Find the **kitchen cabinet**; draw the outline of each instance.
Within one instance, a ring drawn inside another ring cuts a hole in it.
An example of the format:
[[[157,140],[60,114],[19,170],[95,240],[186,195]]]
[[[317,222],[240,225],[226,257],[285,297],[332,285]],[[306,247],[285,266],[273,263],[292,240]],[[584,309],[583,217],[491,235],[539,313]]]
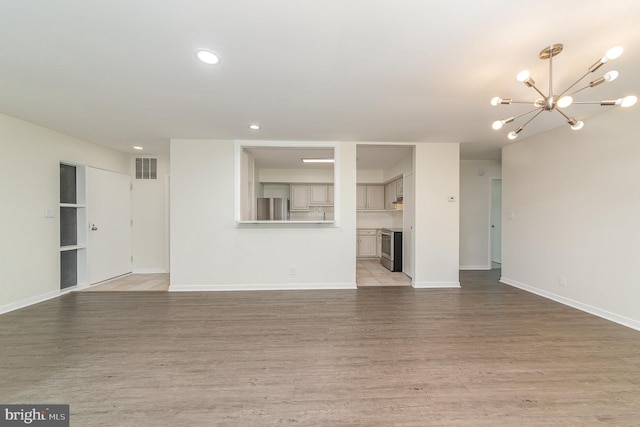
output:
[[[386,184],[385,185],[385,209],[390,210],[395,209],[395,206],[393,202],[397,201],[396,200],[396,181],[393,181]]]
[[[357,229],[357,251],[356,255],[360,258],[371,258],[376,257],[377,253],[377,242],[376,229]]]
[[[385,184],[384,190],[385,196],[385,209],[390,210],[395,210],[398,208],[395,203],[398,199],[403,197],[403,180],[404,179],[400,178]]]
[[[309,211],[309,186],[306,184],[291,184],[290,189],[290,200],[291,198],[290,207],[291,211]]]
[[[310,206],[333,206],[333,199],[334,187],[333,185],[315,184],[309,184],[309,194],[310,198],[309,203]]]
[[[356,206],[358,210],[384,210],[384,186],[380,185],[358,185],[356,193]]]

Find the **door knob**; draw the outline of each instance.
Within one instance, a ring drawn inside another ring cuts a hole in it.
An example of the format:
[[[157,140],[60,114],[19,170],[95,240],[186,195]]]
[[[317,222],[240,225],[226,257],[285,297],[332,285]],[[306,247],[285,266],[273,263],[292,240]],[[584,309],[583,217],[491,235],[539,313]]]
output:
[[[92,223],[91,230],[94,231],[98,230],[98,228],[93,224]]]

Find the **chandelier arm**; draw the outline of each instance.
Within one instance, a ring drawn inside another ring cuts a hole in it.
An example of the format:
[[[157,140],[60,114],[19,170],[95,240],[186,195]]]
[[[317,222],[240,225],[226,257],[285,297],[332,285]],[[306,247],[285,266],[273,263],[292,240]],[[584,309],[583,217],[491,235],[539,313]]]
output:
[[[581,81],[587,76],[589,75],[591,71],[587,71],[587,73],[586,73],[577,80],[571,85],[564,90],[558,97],[559,98],[563,96],[564,95],[577,84]]]
[[[592,87],[591,85],[587,85],[575,91],[568,95],[568,96],[572,96],[582,91],[591,87]]]
[[[554,50],[550,49],[549,56],[549,87],[548,96],[551,97],[553,96],[552,74],[552,65],[553,51]]]
[[[555,111],[556,111],[566,118],[568,121],[571,120],[570,117],[569,117],[561,111],[559,109],[555,109]]]
[[[541,108],[540,107],[540,111],[531,118],[520,127],[524,128],[527,125],[533,120],[540,114],[545,110]]]
[[[616,106],[616,100],[604,100],[600,101],[584,101],[574,102],[571,104],[595,104],[605,106]]]
[[[548,97],[540,91],[534,84],[531,84],[530,87],[531,87],[539,93],[542,97],[546,99]]]
[[[529,114],[535,111],[540,110],[540,111],[538,114],[541,112],[542,112],[542,107],[538,107],[534,109],[529,111],[513,117],[514,120]]]

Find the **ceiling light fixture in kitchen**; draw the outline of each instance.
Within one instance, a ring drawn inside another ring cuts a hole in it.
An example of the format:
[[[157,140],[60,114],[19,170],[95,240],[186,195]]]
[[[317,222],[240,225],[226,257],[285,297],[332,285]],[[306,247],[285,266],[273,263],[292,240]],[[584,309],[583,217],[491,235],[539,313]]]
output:
[[[535,86],[535,82],[527,70],[521,71],[517,76],[517,80],[534,89],[541,97],[533,101],[515,101],[498,97],[492,98],[491,105],[495,106],[499,105],[520,103],[534,105],[534,109],[516,116],[493,122],[492,126],[493,130],[499,130],[506,124],[531,113],[536,112],[533,117],[513,131],[507,135],[510,140],[516,139],[519,133],[523,131],[526,125],[536,118],[542,111],[556,111],[562,115],[573,130],[578,130],[585,126],[583,122],[568,116],[560,110],[574,104],[598,104],[602,106],[614,106],[629,107],[637,103],[637,97],[632,95],[621,98],[608,100],[576,102],[572,96],[585,89],[590,88],[617,79],[619,72],[611,70],[603,76],[591,81],[585,86],[570,93],[567,93],[588,75],[594,72],[610,60],[617,58],[622,54],[623,48],[619,46],[611,48],[604,56],[589,67],[586,73],[566,89],[558,95],[554,94],[552,82],[552,58],[562,52],[564,44],[554,44],[543,49],[539,54],[539,58],[543,60],[549,59],[549,87],[547,96]]]
[[[324,158],[301,158],[302,162],[307,163],[334,163],[334,159]]]

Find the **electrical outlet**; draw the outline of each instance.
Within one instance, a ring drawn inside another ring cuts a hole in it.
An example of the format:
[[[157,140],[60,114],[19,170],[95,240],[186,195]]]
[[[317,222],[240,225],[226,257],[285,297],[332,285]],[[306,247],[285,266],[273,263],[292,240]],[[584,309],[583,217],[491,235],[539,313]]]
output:
[[[562,276],[559,276],[559,286],[564,287],[568,286],[567,285],[567,278],[568,277],[560,275]]]
[[[55,213],[53,209],[51,208],[45,208],[45,217],[48,218],[53,218],[55,217]]]
[[[298,274],[296,272],[296,267],[294,266],[290,266],[289,271],[289,275],[294,275]]]

